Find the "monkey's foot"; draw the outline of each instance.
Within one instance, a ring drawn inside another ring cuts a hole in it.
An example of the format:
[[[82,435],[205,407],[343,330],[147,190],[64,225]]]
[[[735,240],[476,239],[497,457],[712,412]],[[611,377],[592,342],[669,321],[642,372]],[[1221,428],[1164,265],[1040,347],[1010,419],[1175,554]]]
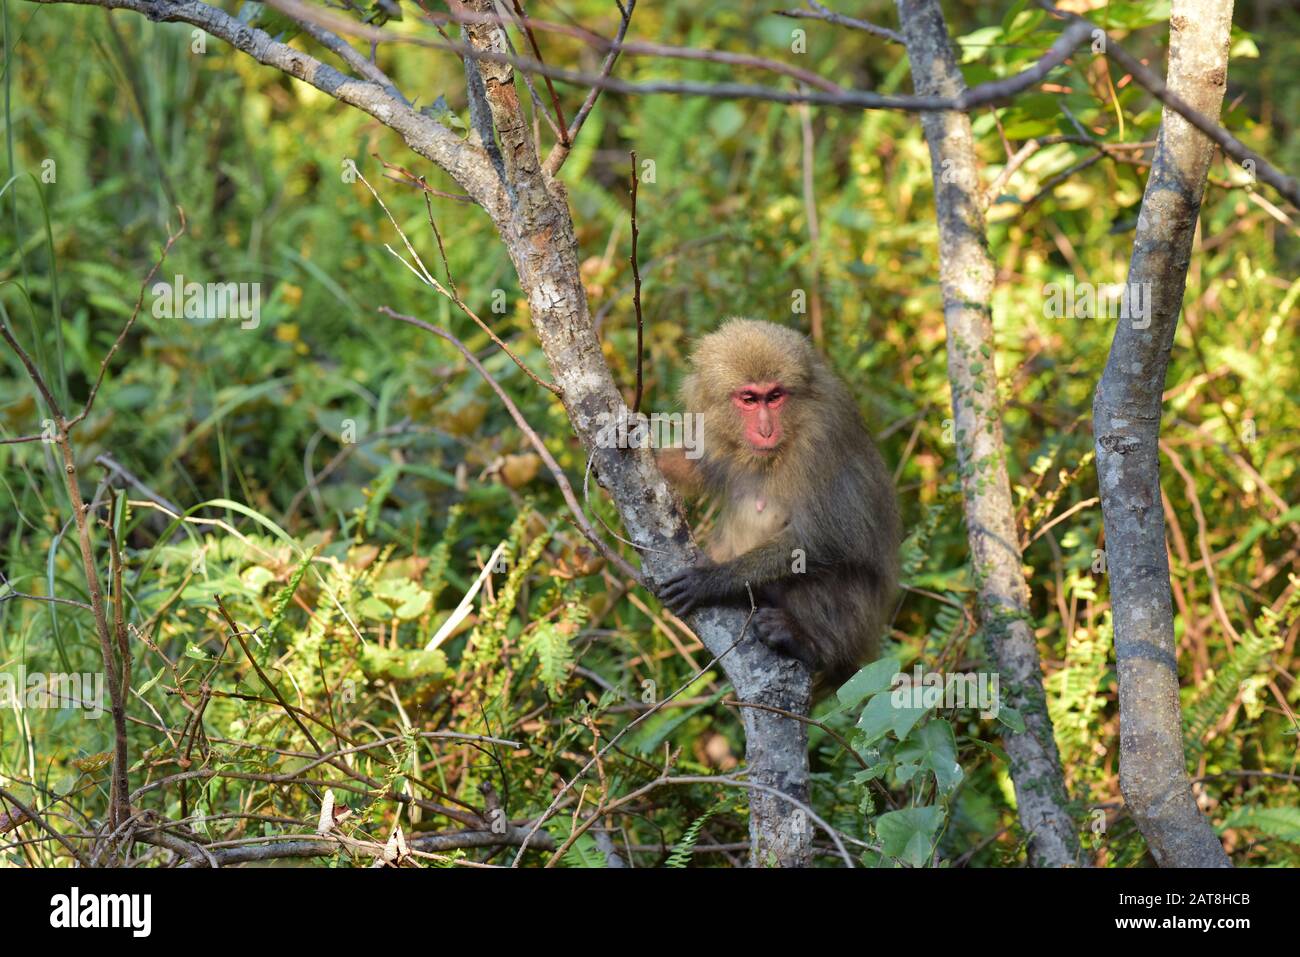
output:
[[[751,623],[756,638],[777,653],[800,661],[813,671],[817,670],[816,657],[809,643],[805,641],[790,617],[782,608],[765,607],[755,610]]]

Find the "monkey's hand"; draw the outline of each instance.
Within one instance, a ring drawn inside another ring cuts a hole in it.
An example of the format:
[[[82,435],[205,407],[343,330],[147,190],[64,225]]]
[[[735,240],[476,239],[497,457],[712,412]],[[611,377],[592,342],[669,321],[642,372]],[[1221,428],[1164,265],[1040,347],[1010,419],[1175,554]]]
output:
[[[701,557],[694,566],[678,572],[665,580],[658,590],[658,596],[663,604],[678,616],[685,616],[698,607],[716,603],[728,596],[723,578],[719,573],[719,565],[706,558]]]

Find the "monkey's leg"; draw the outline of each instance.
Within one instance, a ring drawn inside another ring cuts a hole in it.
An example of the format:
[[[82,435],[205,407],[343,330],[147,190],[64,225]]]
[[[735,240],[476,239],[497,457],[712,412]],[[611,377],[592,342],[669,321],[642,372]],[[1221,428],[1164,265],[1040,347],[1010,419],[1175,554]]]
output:
[[[820,670],[820,664],[813,645],[784,609],[773,607],[764,607],[755,610],[751,624],[757,638],[777,653],[799,660],[814,672]]]

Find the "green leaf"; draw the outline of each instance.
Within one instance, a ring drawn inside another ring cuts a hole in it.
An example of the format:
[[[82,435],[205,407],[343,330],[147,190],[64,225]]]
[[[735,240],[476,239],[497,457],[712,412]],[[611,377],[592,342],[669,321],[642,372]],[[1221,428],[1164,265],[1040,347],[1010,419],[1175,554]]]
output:
[[[1110,5],[1105,8],[1107,19],[1129,30],[1134,30],[1154,24],[1168,21],[1171,14],[1171,0],[1148,0],[1144,3]]]
[[[166,669],[162,666],[157,673],[138,689],[135,692],[137,696],[142,697],[163,677]]]
[[[997,46],[1002,41],[1003,33],[1001,26],[989,26],[977,29],[968,34],[957,38],[957,42],[962,50],[962,63],[966,63],[983,57],[991,47]]]
[[[274,573],[262,566],[251,566],[240,573],[240,579],[253,594],[260,594],[268,583],[274,579]]]
[[[566,852],[562,860],[563,866],[579,868],[605,868],[609,864],[599,849],[592,834],[588,831],[581,834]],[[572,834],[572,822],[564,815],[559,815],[556,824],[563,829],[563,833],[555,835],[557,845],[565,843]]]
[[[447,669],[446,657],[440,649],[426,650],[422,649],[386,648],[373,644],[368,644],[362,650],[360,663],[365,674],[371,677],[384,677],[392,679],[407,679],[443,676]]]
[[[555,700],[560,697],[560,688],[567,679],[575,658],[571,638],[577,632],[575,628],[565,627],[563,622],[558,623],[546,621],[538,624],[524,640],[522,646],[525,652],[536,655],[539,666],[539,677]]]
[[[284,618],[290,603],[317,550],[313,549],[302,558],[286,586],[280,590],[273,603],[272,617],[267,630],[268,636],[273,639]]]
[[[938,831],[944,820],[943,810],[935,805],[888,812],[876,820],[876,831],[886,855],[897,858],[915,867],[922,867],[929,861]]]
[[[445,126],[451,128],[465,130],[467,126],[454,111],[449,107],[445,95],[439,95],[433,104],[419,109],[422,114],[429,116]]]
[[[900,664],[898,658],[886,657],[867,665],[861,669],[837,690],[837,701],[845,708],[854,707],[868,697],[891,687],[895,675],[899,672]]]
[[[366,511],[365,526],[367,535],[373,535],[380,515],[383,504],[391,492],[402,469],[402,463],[389,463],[379,475],[371,487]]]
[[[677,713],[662,712],[650,718],[632,737],[632,747],[641,754],[647,755],[657,752],[662,745],[675,731],[697,715],[714,707],[728,692],[730,686],[724,686],[700,704],[687,708],[677,709]],[[681,697],[688,698],[701,694],[717,679],[717,672],[710,670],[704,673],[683,692]]]
[[[1002,748],[991,742],[987,742],[977,738],[971,738],[963,739],[967,742],[993,755],[1004,763],[1010,765],[1010,758]]]
[[[1023,717],[1018,710],[1003,705],[998,708],[997,720],[1002,724],[1016,733],[1024,733],[1026,727]]]
[[[896,705],[892,693],[878,693],[869,701],[857,723],[857,727],[867,737],[862,746],[868,746],[881,738],[890,731],[901,741],[929,709]]]
[[[708,809],[689,826],[681,839],[675,846],[670,856],[665,862],[664,866],[668,868],[686,868],[689,863],[703,825],[712,817],[728,807],[728,802],[722,801]]]
[[[430,606],[433,594],[408,579],[386,579],[378,582],[374,589],[374,597],[380,600],[386,607],[387,611],[385,617],[403,620],[413,620],[424,614]],[[372,606],[367,604],[368,609]]]
[[[1042,118],[1027,117],[1005,124],[1003,131],[1009,140],[1026,140],[1048,135],[1055,131],[1056,125],[1054,120]]]
[[[1004,15],[1001,24],[1001,31],[1005,34],[1010,32],[1013,24],[1020,14],[1028,6],[1028,0],[1015,0]]]
[[[951,793],[962,779],[963,773],[958,761],[955,737],[950,723],[944,718],[934,718],[922,726],[899,747],[896,757],[899,763],[898,774],[901,781],[908,781],[919,771],[929,771],[934,774],[939,794],[944,795]]]

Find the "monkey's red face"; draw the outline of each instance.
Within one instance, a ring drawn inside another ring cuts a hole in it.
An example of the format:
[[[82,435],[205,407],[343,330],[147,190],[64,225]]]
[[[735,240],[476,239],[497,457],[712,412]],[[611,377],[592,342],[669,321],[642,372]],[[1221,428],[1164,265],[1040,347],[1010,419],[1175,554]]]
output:
[[[744,440],[755,453],[766,454],[774,452],[780,444],[783,434],[781,415],[789,395],[780,382],[756,382],[745,384],[732,393],[731,399],[742,420]]]

